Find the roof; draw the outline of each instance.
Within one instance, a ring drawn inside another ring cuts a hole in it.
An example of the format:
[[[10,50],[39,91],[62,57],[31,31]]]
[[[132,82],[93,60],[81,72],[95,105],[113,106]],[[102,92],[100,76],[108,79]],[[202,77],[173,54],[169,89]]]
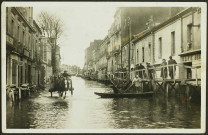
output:
[[[135,42],[142,38],[143,38],[147,35],[149,34],[152,29],[148,29],[146,30],[145,30],[135,35],[133,35],[133,42]]]
[[[42,34],[42,32],[40,28],[36,22],[37,21],[33,20],[33,23],[39,32]]]
[[[23,20],[25,23],[30,29],[31,30],[34,32],[35,30],[34,29],[23,15],[22,15],[17,7],[12,7],[12,12],[14,12],[18,14],[22,21]]]

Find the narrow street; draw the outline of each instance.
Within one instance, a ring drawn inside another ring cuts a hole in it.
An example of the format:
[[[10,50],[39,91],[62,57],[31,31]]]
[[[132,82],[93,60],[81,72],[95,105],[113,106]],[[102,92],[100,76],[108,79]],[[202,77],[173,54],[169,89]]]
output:
[[[166,99],[162,97],[137,98],[127,99],[128,98],[120,99],[103,99],[94,94],[94,92],[108,92],[112,89],[103,84],[93,81],[85,80],[78,77],[72,77],[74,90],[74,94],[73,96],[68,92],[65,99],[58,97],[58,93],[54,92],[52,98],[47,89],[34,93],[27,99],[23,99],[21,102],[17,103],[13,106],[11,104],[7,104],[7,128],[36,128],[43,129],[47,128],[70,129],[76,129],[80,128],[84,129],[88,128],[89,129],[122,128],[128,128],[132,129],[141,128],[200,128],[200,104],[182,103],[175,98]]]

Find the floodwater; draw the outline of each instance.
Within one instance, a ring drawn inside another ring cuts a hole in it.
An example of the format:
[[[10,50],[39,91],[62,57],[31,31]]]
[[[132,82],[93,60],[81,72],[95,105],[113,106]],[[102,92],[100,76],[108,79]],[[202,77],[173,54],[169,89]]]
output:
[[[47,89],[31,95],[31,96],[12,106],[9,102],[6,109],[7,113],[7,128],[18,129],[28,128],[41,129],[53,128],[60,129],[131,129],[164,128],[200,128],[200,123],[201,119],[200,114],[200,106],[199,104],[183,102],[175,98],[166,98],[162,96],[141,98],[134,98],[130,99],[126,98],[120,99],[103,99],[93,93],[96,92],[109,92],[113,90],[110,87],[94,81],[85,80],[78,77],[72,77],[74,90],[73,96],[68,92],[65,99],[58,97],[58,93],[54,92],[52,98]]]

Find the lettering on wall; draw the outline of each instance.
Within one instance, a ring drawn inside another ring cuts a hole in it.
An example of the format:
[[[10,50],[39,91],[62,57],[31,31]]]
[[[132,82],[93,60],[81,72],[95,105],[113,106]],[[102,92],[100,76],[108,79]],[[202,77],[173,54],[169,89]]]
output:
[[[183,62],[189,62],[197,60],[200,60],[201,58],[201,54],[193,54],[195,55],[190,55],[182,57]]]

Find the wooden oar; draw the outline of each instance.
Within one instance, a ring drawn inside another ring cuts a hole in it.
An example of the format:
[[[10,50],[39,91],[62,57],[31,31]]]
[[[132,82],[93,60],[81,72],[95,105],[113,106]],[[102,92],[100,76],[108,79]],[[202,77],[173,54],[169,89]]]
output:
[[[134,84],[130,85],[126,90],[123,91],[125,92],[129,90]]]
[[[114,85],[116,84],[110,79],[111,82],[116,89],[119,93],[123,93],[122,92],[117,86],[118,85]],[[115,91],[114,89],[114,93],[117,93]]]

